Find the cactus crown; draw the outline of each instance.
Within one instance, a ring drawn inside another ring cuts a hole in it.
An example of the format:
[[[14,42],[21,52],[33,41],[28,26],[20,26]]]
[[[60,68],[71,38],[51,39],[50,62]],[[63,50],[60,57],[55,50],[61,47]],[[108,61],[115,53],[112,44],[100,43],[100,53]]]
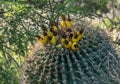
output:
[[[27,78],[27,82],[31,84],[117,84],[119,83],[120,71],[120,59],[117,57],[118,55],[111,44],[108,37],[103,30],[99,29],[96,29],[88,28],[87,25],[84,29],[84,36],[79,43],[81,45],[79,50],[75,51],[74,52],[68,49],[63,48],[61,49],[53,47],[47,47],[44,49],[39,49],[34,53],[33,58],[30,59],[31,63],[30,62],[27,66],[27,73],[26,71]],[[62,38],[66,38],[66,35],[63,34]],[[78,47],[77,43],[74,47]],[[82,32],[81,30],[80,34]]]

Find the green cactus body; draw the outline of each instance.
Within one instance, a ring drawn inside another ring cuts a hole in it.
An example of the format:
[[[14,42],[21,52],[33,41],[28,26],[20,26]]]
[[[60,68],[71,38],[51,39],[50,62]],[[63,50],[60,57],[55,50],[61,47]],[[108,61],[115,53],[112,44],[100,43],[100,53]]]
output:
[[[32,61],[31,66],[28,62],[27,69],[27,83],[30,84],[118,84],[120,81],[120,70],[119,59],[117,54],[109,40],[106,34],[101,30],[97,29],[85,28],[85,33],[83,38],[80,42],[81,46],[79,50],[75,51],[74,51],[67,49],[61,49],[53,48],[51,49],[47,48],[44,50],[38,50],[38,51],[34,53],[34,55],[32,59],[29,59]],[[37,66],[37,70],[36,68]]]

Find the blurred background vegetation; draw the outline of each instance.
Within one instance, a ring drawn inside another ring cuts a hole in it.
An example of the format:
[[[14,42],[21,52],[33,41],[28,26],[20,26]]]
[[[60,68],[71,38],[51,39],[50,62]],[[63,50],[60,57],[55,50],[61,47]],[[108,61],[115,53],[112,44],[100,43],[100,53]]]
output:
[[[19,83],[20,75],[19,73],[22,66],[27,57],[29,52],[33,49],[33,45],[35,41],[34,35],[40,34],[41,31],[40,31],[44,24],[45,25],[49,28],[49,21],[59,20],[59,16],[62,14],[70,14],[74,17],[78,17],[76,21],[78,21],[82,22],[87,21],[89,25],[91,25],[94,27],[98,27],[109,30],[110,34],[114,35],[113,34],[113,30],[114,32],[119,34],[115,34],[113,41],[113,43],[120,45],[120,39],[118,35],[119,35],[120,29],[120,10],[120,1],[118,0],[0,0],[0,84],[17,84]]]

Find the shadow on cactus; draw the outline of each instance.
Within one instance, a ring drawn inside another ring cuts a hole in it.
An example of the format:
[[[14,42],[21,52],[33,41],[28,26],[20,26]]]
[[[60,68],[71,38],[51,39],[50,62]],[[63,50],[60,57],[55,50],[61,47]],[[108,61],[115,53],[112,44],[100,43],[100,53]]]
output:
[[[110,43],[110,39],[103,29],[93,29],[89,27],[85,26],[84,29],[84,36],[82,40],[80,42],[81,46],[80,49],[74,52],[72,50],[66,49],[60,49],[52,47],[48,48],[47,47],[43,49],[39,49],[33,54],[32,58],[27,61],[26,78],[26,82],[29,84],[85,84],[118,84],[120,81],[120,67],[119,62],[120,64],[120,59],[118,56],[118,55],[114,49],[111,42]],[[76,27],[77,27],[79,28],[80,27],[76,25]]]

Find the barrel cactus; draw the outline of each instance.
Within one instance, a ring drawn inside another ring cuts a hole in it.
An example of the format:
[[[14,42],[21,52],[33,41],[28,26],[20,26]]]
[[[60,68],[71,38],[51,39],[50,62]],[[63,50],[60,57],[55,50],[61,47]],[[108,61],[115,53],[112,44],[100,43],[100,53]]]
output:
[[[27,67],[25,71],[26,78],[26,82],[29,84],[116,84],[120,83],[120,63],[118,55],[115,50],[110,41],[110,39],[105,32],[101,29],[95,29],[85,26],[84,29],[84,35],[83,39],[80,42],[81,46],[79,50],[75,51],[69,50],[69,49],[50,47],[40,48],[36,51],[34,53],[32,57],[27,62]],[[79,28],[79,27],[80,26],[76,27]]]

